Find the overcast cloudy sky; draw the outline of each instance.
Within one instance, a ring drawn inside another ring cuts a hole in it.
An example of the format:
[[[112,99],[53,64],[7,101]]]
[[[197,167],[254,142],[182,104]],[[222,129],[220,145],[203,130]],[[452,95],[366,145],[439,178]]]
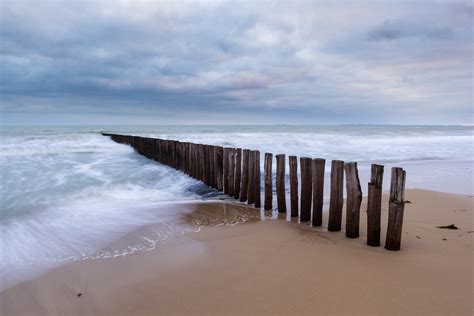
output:
[[[3,124],[235,124],[258,123],[318,124],[375,123],[402,124],[471,124],[473,120],[473,5],[471,1],[208,1],[201,2],[175,1],[3,1],[1,5],[0,39],[1,93],[0,105]]]

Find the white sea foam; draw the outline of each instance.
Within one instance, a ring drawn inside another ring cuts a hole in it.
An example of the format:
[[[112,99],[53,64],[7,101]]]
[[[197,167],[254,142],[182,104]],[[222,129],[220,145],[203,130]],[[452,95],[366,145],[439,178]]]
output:
[[[473,127],[401,127],[333,126],[328,127],[306,126],[221,127],[215,126],[167,126],[163,127],[123,127],[15,128],[2,130],[0,145],[1,178],[0,189],[0,228],[1,256],[0,267],[1,287],[5,287],[47,267],[66,261],[109,258],[152,249],[172,237],[180,236],[190,228],[179,224],[176,220],[180,210],[173,208],[171,204],[177,201],[200,199],[207,192],[205,186],[181,173],[136,154],[129,146],[118,144],[96,133],[100,130],[209,144],[255,149],[266,152],[326,158],[326,178],[329,174],[330,160],[358,161],[361,180],[365,192],[371,163],[382,163],[386,165],[385,186],[389,183],[389,167],[396,165],[407,169],[407,186],[473,195],[472,175],[474,151],[473,146]],[[109,242],[147,224],[156,224],[159,228],[140,238],[132,244],[110,250],[100,250]],[[330,191],[326,187],[325,196]]]
[[[37,136],[21,135],[2,137],[0,159],[2,165],[0,195],[1,199],[0,226],[1,257],[0,266],[1,288],[32,273],[59,262],[89,258],[103,258],[126,254],[134,251],[149,249],[171,237],[182,234],[186,228],[173,222],[179,214],[169,203],[187,199],[192,200],[200,197],[196,192],[202,184],[170,168],[153,162],[135,153],[130,147],[114,143],[110,139],[94,133],[59,133]],[[131,248],[117,249],[115,253],[97,252],[107,243],[139,227],[155,223],[163,223],[159,232]]]

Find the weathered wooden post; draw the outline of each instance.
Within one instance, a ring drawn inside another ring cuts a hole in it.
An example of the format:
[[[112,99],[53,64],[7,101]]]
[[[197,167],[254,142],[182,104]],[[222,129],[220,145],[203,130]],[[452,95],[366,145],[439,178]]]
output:
[[[297,164],[297,157],[295,156],[289,156],[290,180],[290,191],[291,217],[298,217],[298,185]]]
[[[202,178],[203,183],[209,186],[209,160],[208,149],[208,145],[202,145],[203,149],[203,168],[204,172],[203,173],[203,180]]]
[[[239,202],[243,202],[247,201],[248,192],[249,178],[249,149],[245,149],[243,150],[242,161],[242,173],[241,178],[240,193],[240,197]]]
[[[272,161],[273,155],[270,153],[265,153],[264,170],[264,209],[267,210],[271,210],[272,208],[272,202],[273,198],[272,196],[273,192],[272,177]]]
[[[343,176],[344,162],[339,160],[333,160],[331,166],[331,178],[330,201],[329,214],[328,227],[328,231],[340,231],[341,229],[342,216],[343,200]]]
[[[255,153],[252,149],[249,153],[249,164],[248,183],[249,181],[248,188],[248,196],[247,203],[250,204],[254,204],[255,200]]]
[[[381,212],[382,190],[384,167],[383,165],[372,164],[371,169],[371,180],[368,184],[368,191],[367,214],[367,245],[374,246],[380,246],[381,222]]]
[[[317,158],[312,160],[312,165],[313,187],[313,212],[312,225],[316,227],[322,225],[322,212],[323,208],[324,188],[325,163],[325,160]]]
[[[234,185],[233,187],[234,191],[234,198],[237,199],[239,198],[240,194],[241,174],[241,166],[242,150],[241,148],[237,148],[236,150],[235,148],[235,166]]]
[[[209,184],[212,188],[216,188],[215,166],[215,163],[214,156],[215,158],[214,151],[215,146],[209,145]]]
[[[226,147],[224,148],[223,149],[223,182],[224,194],[228,194],[229,192],[229,180],[228,182],[229,174],[229,149],[231,149]]]
[[[235,148],[230,148],[229,151],[229,169],[228,184],[229,190],[228,195],[232,197],[233,197],[234,193],[234,184],[235,164]]]
[[[260,151],[256,150],[255,151],[254,157],[255,165],[255,176],[254,174],[255,180],[255,207],[260,209],[261,205],[261,182],[260,161]]]
[[[346,192],[347,196],[346,207],[346,237],[351,238],[359,238],[359,232],[360,210],[362,199],[362,190],[360,184],[358,173],[357,164],[356,162],[349,162],[351,163],[346,163],[344,167],[346,176]]]
[[[277,170],[276,179],[277,206],[279,214],[280,213],[286,213],[287,209],[286,208],[286,204],[285,181],[285,163],[286,163],[284,154],[277,154],[276,157],[277,167],[276,165]]]
[[[391,184],[389,205],[389,209],[387,231],[385,246],[385,249],[395,251],[400,250],[403,220],[405,200],[404,199],[405,184],[406,172],[401,168],[393,167],[391,174]]]
[[[223,147],[219,146],[218,146],[216,150],[216,165],[217,171],[216,169],[217,177],[217,187],[218,191],[222,191],[223,189]]]
[[[196,179],[197,172],[197,168],[198,162],[196,156],[196,144],[192,143],[191,144],[191,155],[192,163],[191,176]]]
[[[205,177],[205,171],[206,173],[205,164],[205,157],[204,146],[203,144],[199,144],[200,160],[200,165],[201,171],[199,180],[204,181]]]
[[[303,222],[310,221],[311,219],[312,190],[312,158],[302,157],[300,159],[301,189],[301,193],[300,210],[301,208],[300,221]]]

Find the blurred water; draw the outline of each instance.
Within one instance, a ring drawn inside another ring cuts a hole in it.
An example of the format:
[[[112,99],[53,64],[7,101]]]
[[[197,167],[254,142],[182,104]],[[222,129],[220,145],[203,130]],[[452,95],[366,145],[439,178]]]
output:
[[[407,186],[473,195],[473,127],[467,126],[103,126],[98,127],[2,127],[0,143],[1,180],[0,187],[0,240],[1,246],[0,275],[3,287],[10,284],[13,279],[21,279],[20,274],[34,267],[71,260],[108,257],[152,248],[157,242],[183,233],[188,228],[176,224],[176,218],[182,213],[171,206],[177,201],[198,200],[213,194],[205,186],[181,173],[136,154],[129,146],[118,144],[98,133],[103,131],[260,150],[262,155],[267,152],[327,159],[326,174],[328,178],[331,158],[358,162],[363,190],[365,194],[371,163],[381,163],[386,165],[385,186],[389,181],[389,167],[396,165],[407,169]],[[167,228],[143,238],[143,244],[116,250],[114,254],[97,252],[103,245],[137,228],[152,223],[158,223]]]

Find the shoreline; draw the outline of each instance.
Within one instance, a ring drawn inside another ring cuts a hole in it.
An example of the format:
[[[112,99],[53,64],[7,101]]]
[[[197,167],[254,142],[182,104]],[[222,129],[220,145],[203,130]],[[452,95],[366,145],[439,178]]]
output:
[[[335,313],[341,314],[356,313],[398,314],[402,313],[461,314],[469,315],[473,312],[472,298],[472,197],[415,189],[407,189],[405,198],[411,201],[406,207],[401,251],[393,252],[383,249],[387,210],[387,193],[383,195],[381,247],[365,246],[365,212],[361,211],[361,236],[357,239],[346,239],[343,232],[332,233],[323,228],[311,228],[308,224],[278,219],[273,215],[260,220],[260,212],[239,203],[226,202],[196,203],[194,212],[183,215],[182,221],[203,227],[197,232],[186,233],[183,240],[170,242],[153,250],[110,259],[90,260],[67,263],[36,278],[8,288],[0,293],[0,310],[6,315],[35,313],[100,314],[134,314],[138,313],[203,314],[215,313],[238,314],[258,314],[281,313],[294,314]],[[455,224],[460,230],[443,230],[435,226]],[[245,224],[237,224],[244,216],[250,216]],[[128,235],[117,243],[130,241],[132,235]],[[327,223],[327,212],[324,212],[323,226]],[[215,216],[226,204],[228,209]],[[365,209],[366,198],[364,198],[361,210]]]

